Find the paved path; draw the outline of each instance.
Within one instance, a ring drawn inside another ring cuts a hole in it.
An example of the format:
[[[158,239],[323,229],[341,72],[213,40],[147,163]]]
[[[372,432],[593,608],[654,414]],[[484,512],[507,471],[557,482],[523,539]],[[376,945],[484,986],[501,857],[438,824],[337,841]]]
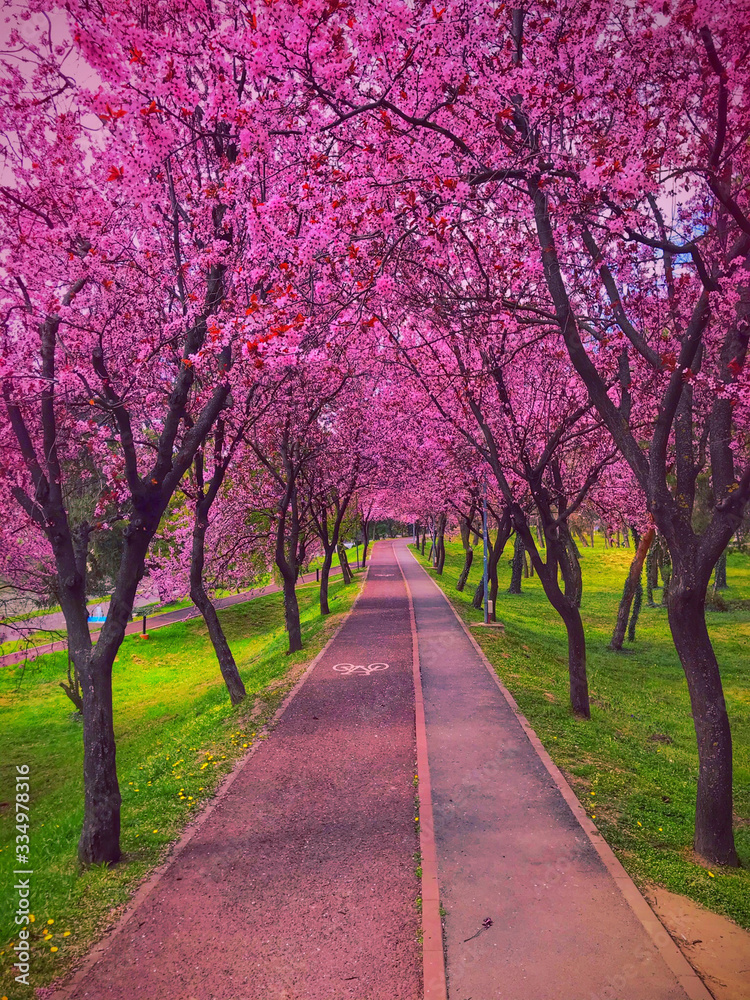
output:
[[[362,598],[293,699],[269,740],[249,757],[212,813],[107,944],[102,956],[63,995],[78,1000],[418,1000],[422,994],[416,898],[414,800],[415,734],[411,618],[400,562],[413,600],[425,710],[441,900],[447,911],[445,934],[449,1000],[685,1000],[686,994],[620,891],[442,594],[408,552],[404,541],[377,544]]]
[[[441,901],[447,912],[445,927],[449,997],[455,1000],[685,1000],[686,995],[636,917],[561,794],[444,597],[401,542],[396,548],[413,597],[418,637],[430,767]],[[493,926],[479,931],[488,916]]]
[[[70,994],[78,1000],[396,1000],[418,1000],[421,992],[416,898],[420,891],[413,858],[416,848],[413,783],[415,746],[411,631],[406,591],[389,542],[375,547],[369,577],[355,610],[307,678],[268,741],[260,745],[237,776],[228,793],[113,940],[102,957]],[[346,672],[332,669],[338,664],[367,665],[387,662],[387,669]]]
[[[34,659],[44,654],[67,649],[67,640],[63,639],[37,645],[33,644],[37,636],[32,633],[29,637],[30,645],[7,654],[0,656],[0,667]],[[201,616],[195,605],[191,604],[184,608],[147,616],[147,629],[150,630]],[[215,600],[214,607],[220,609],[246,602],[266,594],[280,592],[279,584],[273,583],[266,586]],[[46,628],[36,625],[40,631],[65,631],[65,624],[62,612],[57,612],[50,616],[30,621],[46,621],[48,617],[57,623],[54,627],[48,623]],[[142,632],[142,617],[138,617],[137,606],[135,610],[136,619],[127,625],[125,631],[126,635]],[[2,627],[6,634],[0,633],[0,641],[20,638],[18,631],[7,625]],[[313,582],[316,578],[316,572],[312,571],[299,577],[299,585]],[[102,626],[95,623],[90,629],[94,642]],[[340,566],[332,566],[329,575],[334,576],[341,573]]]

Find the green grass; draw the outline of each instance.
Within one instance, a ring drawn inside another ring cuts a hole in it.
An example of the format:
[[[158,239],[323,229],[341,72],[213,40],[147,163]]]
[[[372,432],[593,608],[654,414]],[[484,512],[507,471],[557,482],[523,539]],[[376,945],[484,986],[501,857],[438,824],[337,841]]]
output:
[[[735,836],[742,867],[738,869],[707,868],[697,862],[692,850],[698,760],[686,684],[669,632],[665,609],[643,607],[635,643],[619,654],[607,650],[632,549],[605,549],[599,537],[594,548],[582,548],[583,589],[582,616],[586,628],[592,720],[576,720],[569,708],[565,628],[547,601],[536,577],[523,581],[523,595],[508,595],[510,545],[501,561],[497,614],[507,631],[473,629],[473,633],[557,765],[563,770],[582,803],[637,884],[655,883],[682,894],[750,929],[750,557],[736,553],[728,559],[727,612],[708,611],[707,619],[721,668],[734,742]],[[443,578],[430,571],[465,621],[479,621],[482,613],[471,608],[471,599],[481,575],[481,551],[478,547],[468,585],[462,594],[454,588],[464,560],[460,543],[449,542]],[[653,739],[668,736],[670,743]]]
[[[64,974],[102,932],[213,792],[237,759],[263,735],[262,727],[289,688],[288,671],[308,661],[319,651],[356,596],[358,586],[344,587],[339,578],[332,578],[330,592],[333,614],[324,620],[318,613],[318,588],[309,584],[298,591],[305,649],[287,657],[281,595],[271,594],[219,612],[249,696],[241,706],[231,708],[202,619],[162,627],[144,640],[137,635],[126,637],[114,666],[114,699],[119,778],[123,797],[122,862],[112,868],[97,866],[82,871],[75,857],[82,816],[82,729],[58,683],[65,675],[65,654],[49,654],[25,666],[0,668],[0,880],[3,903],[0,913],[0,996],[13,984],[13,997],[26,988],[13,983],[11,943],[14,939],[14,816],[10,808],[17,764],[30,765],[32,791],[30,832],[32,879],[33,986],[43,985]],[[262,711],[258,718],[248,718],[255,703]],[[45,929],[54,936],[44,942]]]
[[[54,629],[42,629],[32,632],[25,637],[0,643],[0,656],[19,650],[64,639],[67,634],[65,627]],[[144,614],[148,617],[160,615],[193,606],[192,598],[186,597],[162,603],[156,602],[140,606],[134,611],[133,620],[139,620]],[[240,591],[221,589],[212,591],[211,595],[214,600],[236,595],[247,591],[261,589],[275,581],[275,576],[266,573]],[[60,612],[60,606],[47,609],[38,609],[28,613],[11,616],[3,620],[8,623],[26,621]],[[307,565],[304,571],[307,575],[322,567],[324,557],[316,556]],[[356,548],[350,551],[350,568],[355,572]],[[88,610],[92,611],[96,606],[96,602],[90,602]],[[338,559],[334,559],[334,571],[338,566]]]

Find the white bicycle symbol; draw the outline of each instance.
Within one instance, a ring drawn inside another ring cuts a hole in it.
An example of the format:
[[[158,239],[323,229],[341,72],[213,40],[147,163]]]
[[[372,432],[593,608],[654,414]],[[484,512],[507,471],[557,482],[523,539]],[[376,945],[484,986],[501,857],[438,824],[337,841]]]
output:
[[[367,665],[359,665],[348,663],[341,663],[334,665],[332,669],[337,672],[350,675],[358,672],[368,676],[374,672],[384,670],[389,668],[389,663],[377,662]]]

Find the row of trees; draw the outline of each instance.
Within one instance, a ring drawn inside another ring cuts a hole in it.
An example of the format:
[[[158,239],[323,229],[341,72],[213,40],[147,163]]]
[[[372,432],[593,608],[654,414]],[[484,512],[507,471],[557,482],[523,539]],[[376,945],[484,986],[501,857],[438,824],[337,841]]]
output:
[[[731,737],[717,661],[705,626],[704,605],[711,573],[741,521],[750,493],[748,438],[749,107],[740,29],[750,12],[703,0],[612,6],[608,0],[539,0],[521,5],[303,0],[190,2],[93,4],[72,0],[20,12],[1,78],[5,176],[0,192],[3,320],[0,370],[6,418],[0,428],[7,546],[3,574],[30,587],[40,566],[52,567],[83,692],[86,810],[79,852],[84,861],[113,861],[119,854],[119,807],[111,706],[111,669],[151,551],[191,551],[189,590],[205,615],[235,696],[240,694],[203,582],[206,561],[241,575],[243,561],[274,562],[282,578],[291,649],[301,644],[294,586],[313,529],[329,568],[354,497],[374,511],[431,520],[438,546],[448,519],[471,524],[485,488],[497,528],[493,559],[513,530],[567,632],[572,707],[584,719],[589,708],[580,579],[571,525],[591,505],[605,523],[658,531],[669,552],[668,617],[690,692],[700,762],[694,847],[712,862],[734,864]],[[94,539],[118,534],[118,562],[107,620],[94,647],[86,623],[87,578]],[[72,502],[90,481],[92,503]]]

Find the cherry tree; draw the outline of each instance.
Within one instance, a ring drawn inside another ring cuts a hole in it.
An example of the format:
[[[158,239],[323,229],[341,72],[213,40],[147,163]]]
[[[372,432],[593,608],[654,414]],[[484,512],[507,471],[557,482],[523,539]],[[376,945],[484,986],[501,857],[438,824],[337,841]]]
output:
[[[325,149],[334,204],[370,195],[359,221],[398,242],[398,232],[418,231],[423,252],[439,259],[458,226],[480,251],[486,244],[487,219],[503,220],[503,249],[513,252],[510,269],[504,261],[510,299],[516,298],[513,283],[532,277],[544,283],[533,304],[553,316],[575,370],[642,489],[652,515],[670,550],[673,572],[668,601],[670,627],[688,681],[699,752],[695,848],[713,862],[736,864],[732,833],[732,766],[731,737],[716,659],[702,612],[710,573],[740,522],[750,491],[747,451],[747,320],[749,224],[746,203],[749,108],[742,47],[750,9],[708,1],[641,3],[614,11],[607,0],[512,5],[412,4],[392,0],[376,11],[364,0],[343,5],[278,3],[258,13],[270,60],[295,106],[311,163]],[[700,531],[692,520],[696,478],[708,468],[715,500],[712,517]],[[284,43],[274,45],[281,23]]]

